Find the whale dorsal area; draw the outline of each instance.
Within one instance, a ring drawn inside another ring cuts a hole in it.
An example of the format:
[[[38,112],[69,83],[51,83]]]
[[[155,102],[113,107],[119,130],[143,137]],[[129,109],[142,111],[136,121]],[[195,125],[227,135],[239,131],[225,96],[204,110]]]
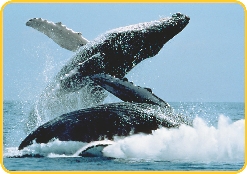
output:
[[[32,18],[34,19],[30,19],[26,24],[26,25],[31,27],[43,33],[53,40],[55,42],[61,47],[71,51],[75,51],[79,49],[78,48],[88,43],[88,40],[83,37],[82,38],[82,34],[78,32],[76,32],[68,28],[60,22],[56,23],[50,22],[46,20],[39,18]]]
[[[137,103],[121,102],[119,103],[113,103],[100,105],[93,107],[79,110],[64,114],[51,120],[40,126],[32,132],[23,140],[18,149],[20,150],[34,143],[47,143],[55,138],[61,141],[74,141],[85,142],[89,143],[93,141],[99,141],[103,139],[113,140],[114,136],[127,136],[132,134],[143,133],[149,134],[152,133],[152,130],[156,130],[159,126],[170,127],[176,127],[181,123],[169,116],[166,118],[157,117],[157,111],[160,107],[157,105],[152,105],[145,103]]]

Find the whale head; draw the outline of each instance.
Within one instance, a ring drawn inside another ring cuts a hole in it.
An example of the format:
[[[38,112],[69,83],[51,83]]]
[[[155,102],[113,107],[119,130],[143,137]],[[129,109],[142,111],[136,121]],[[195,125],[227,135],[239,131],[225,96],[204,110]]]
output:
[[[160,51],[163,45],[184,29],[189,22],[190,18],[187,16],[180,13],[174,13],[171,17],[149,22],[141,23],[124,27],[122,27],[108,31],[104,36],[101,52],[105,55],[106,64],[112,71],[112,67],[116,67],[117,71],[113,73],[109,71],[108,73],[119,77],[123,76],[135,66],[143,60],[154,56]],[[125,65],[124,72],[118,68],[123,68],[123,65]],[[119,74],[119,72],[123,72],[123,75]]]

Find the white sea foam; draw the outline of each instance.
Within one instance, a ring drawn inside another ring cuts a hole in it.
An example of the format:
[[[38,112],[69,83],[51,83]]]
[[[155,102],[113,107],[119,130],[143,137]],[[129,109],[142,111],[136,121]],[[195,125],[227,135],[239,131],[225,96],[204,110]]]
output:
[[[218,127],[208,126],[207,125],[204,120],[198,117],[194,118],[193,127],[183,125],[177,129],[175,128],[171,129],[163,128],[153,131],[153,133],[149,135],[142,134],[129,136],[123,139],[116,139],[114,144],[103,149],[103,154],[106,156],[116,158],[141,159],[146,159],[168,161],[198,161],[202,162],[221,161],[244,161],[244,120],[240,120],[232,123],[229,118],[222,115],[219,118]]]
[[[32,156],[36,156],[55,157],[69,157],[75,153],[78,152],[76,151],[87,144],[87,143],[80,142],[76,142],[70,141],[66,142],[60,141],[56,139],[56,140],[53,141],[46,144],[42,143],[41,144],[35,143],[19,151],[17,147],[12,147],[6,148],[4,153],[4,157],[15,157]]]

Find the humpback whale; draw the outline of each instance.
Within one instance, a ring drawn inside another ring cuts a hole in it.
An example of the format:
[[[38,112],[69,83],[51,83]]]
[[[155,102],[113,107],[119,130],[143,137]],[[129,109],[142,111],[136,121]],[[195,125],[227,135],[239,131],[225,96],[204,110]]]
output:
[[[166,20],[161,20],[153,22],[148,22],[116,29],[109,31],[104,35],[92,42],[90,42],[83,46],[74,58],[61,70],[59,75],[61,88],[66,91],[73,91],[79,89],[88,83],[88,76],[95,74],[102,73],[108,74],[122,79],[132,68],[145,59],[154,56],[158,53],[165,43],[171,39],[182,30],[189,23],[189,17],[186,16],[179,13],[176,13]],[[65,74],[70,74],[66,76]]]
[[[84,38],[84,42],[78,45],[83,45],[76,54],[60,71],[56,77],[60,82],[60,88],[65,91],[72,92],[80,89],[91,81],[87,77],[94,74],[102,73],[109,74],[118,78],[122,78],[134,67],[143,60],[154,56],[159,52],[163,45],[184,29],[184,28],[188,23],[190,18],[187,16],[180,13],[174,13],[172,17],[150,22],[141,23],[115,29],[109,31],[92,41],[88,41]],[[68,35],[71,33],[75,34],[76,32],[69,30],[59,22],[55,24],[53,23],[45,22],[45,20],[37,19],[31,19],[25,24],[45,33],[57,43],[62,43],[65,45],[64,39],[68,42],[67,35],[60,38],[59,33],[55,36],[56,30],[68,31]],[[37,27],[44,25],[45,23],[47,27]],[[40,21],[39,25],[35,24]],[[81,34],[77,34],[78,37]]]
[[[98,74],[90,77],[107,90],[111,92],[124,101],[119,103],[113,103],[96,106],[91,108],[83,109],[62,115],[40,126],[23,140],[19,147],[20,150],[27,146],[32,144],[34,140],[38,143],[46,143],[55,138],[64,141],[78,141],[87,142],[98,141],[106,139],[111,140],[116,136],[126,136],[138,133],[152,133],[152,131],[160,127],[165,127],[169,128],[174,127],[178,127],[182,124],[192,125],[191,123],[181,116],[174,113],[169,104],[164,101],[145,88],[133,85],[132,83],[103,74]]]
[[[122,78],[133,68],[142,61],[148,58],[155,56],[161,49],[165,43],[166,43],[186,27],[190,19],[189,17],[180,13],[176,13],[169,17],[154,21],[136,24],[111,30],[101,35],[92,41],[89,41],[83,37],[79,33],[67,28],[59,22],[55,23],[50,22],[37,18],[31,19],[25,24],[45,34],[61,46],[70,50],[76,50],[75,54],[61,69],[51,82],[47,86],[41,94],[33,109],[31,110],[27,124],[27,133],[49,120],[65,113],[83,108],[95,106],[102,104],[107,95],[101,86],[95,85],[94,81],[88,77],[92,75],[102,73],[111,75],[118,78]],[[63,105],[67,105],[69,107],[63,107]]]
[[[124,77],[129,71],[144,59],[155,56],[166,43],[182,30],[189,23],[189,17],[180,13],[174,13],[171,18],[162,19],[158,21],[149,22],[123,27],[109,31],[93,41],[88,41],[79,34],[71,30],[68,31],[72,36],[68,42],[65,42],[67,28],[60,23],[52,23],[36,18],[28,21],[27,25],[32,27],[42,32],[52,39],[61,46],[65,48],[73,51],[78,49],[75,56],[63,67],[55,78],[55,82],[51,87],[52,90],[56,90],[57,94],[61,95],[75,92],[88,85],[96,90],[91,90],[92,94],[98,91],[106,90],[124,101],[119,103],[102,104],[87,108],[81,109],[63,114],[41,125],[35,130],[30,133],[21,143],[18,149],[20,150],[34,142],[39,143],[47,143],[55,138],[64,141],[78,141],[87,142],[98,141],[106,139],[112,140],[116,136],[126,136],[138,133],[152,133],[152,131],[161,127],[168,127],[166,128],[178,127],[182,124],[190,124],[180,115],[174,114],[172,109],[169,104],[158,97],[149,89],[136,86]],[[39,23],[49,26],[42,28]],[[100,98],[97,92],[94,97]],[[58,38],[65,33],[64,38]],[[44,95],[48,100],[50,95]],[[55,30],[59,34],[52,34]],[[44,94],[50,94],[47,90]],[[56,83],[56,89],[53,88]]]
[[[176,120],[163,119],[156,116],[159,115],[159,106],[142,103],[137,103],[122,102],[118,103],[113,103],[101,105],[94,107],[80,110],[65,114],[58,117],[44,124],[39,127],[25,138],[20,145],[18,149],[20,150],[36,141],[36,143],[47,143],[51,140],[55,138],[61,141],[75,141],[88,142],[97,141],[105,139],[113,139],[114,136],[127,136],[134,133],[150,133],[161,126],[170,127],[178,127]]]

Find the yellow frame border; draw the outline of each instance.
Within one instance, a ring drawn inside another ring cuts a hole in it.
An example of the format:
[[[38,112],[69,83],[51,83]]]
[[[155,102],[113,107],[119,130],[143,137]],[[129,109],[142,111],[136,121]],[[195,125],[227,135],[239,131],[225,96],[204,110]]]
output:
[[[246,30],[247,30],[247,13],[246,7],[244,3],[238,0],[205,0],[201,1],[197,0],[174,0],[176,1],[168,0],[152,0],[154,1],[146,0],[90,0],[70,0],[72,1],[64,0],[36,0],[32,1],[28,0],[9,0],[2,5],[0,9],[0,23],[2,24],[0,28],[1,44],[0,54],[2,59],[0,61],[1,72],[0,70],[1,79],[0,82],[1,86],[0,97],[1,97],[0,112],[1,116],[0,118],[2,129],[3,127],[3,94],[4,96],[3,89],[3,33],[3,18],[4,16],[3,11],[5,7],[9,4],[14,3],[18,4],[19,3],[48,3],[52,4],[61,3],[175,3],[201,3],[199,4],[206,3],[229,3],[236,4],[236,3],[241,5],[244,11],[244,23],[245,21],[244,28],[244,49],[246,48],[247,38]],[[245,136],[245,162],[243,166],[240,170],[236,171],[179,171],[10,171],[6,169],[3,163],[3,144],[0,144],[1,149],[0,154],[1,160],[0,158],[0,163],[2,168],[4,172],[9,173],[22,173],[20,174],[27,173],[43,173],[47,172],[52,173],[63,173],[74,172],[78,173],[78,172],[87,174],[102,173],[100,174],[113,173],[121,174],[128,173],[146,173],[144,174],[151,173],[209,173],[207,172],[214,173],[243,173],[247,165],[246,161],[247,157],[247,140]],[[245,49],[244,54],[244,80],[246,79],[246,75],[247,71],[246,67],[246,59],[247,51]],[[244,89],[244,114],[246,115],[246,111],[247,107],[246,102],[247,94]],[[0,137],[3,141],[3,131],[0,131]],[[244,88],[246,90],[246,82]],[[245,134],[246,136],[246,126],[245,128]],[[247,123],[245,118],[245,125]]]

